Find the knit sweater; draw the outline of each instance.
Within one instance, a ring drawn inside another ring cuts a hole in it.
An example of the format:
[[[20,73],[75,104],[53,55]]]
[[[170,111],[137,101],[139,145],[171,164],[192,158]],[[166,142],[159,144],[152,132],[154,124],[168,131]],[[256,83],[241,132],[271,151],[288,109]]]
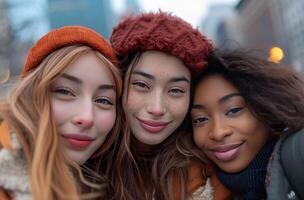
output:
[[[265,180],[265,178],[270,157],[277,141],[273,140],[267,143],[257,155],[251,163],[243,171],[236,173],[227,173],[219,169],[218,168],[216,172],[220,180],[227,188],[231,190],[236,198],[247,200],[266,199]]]

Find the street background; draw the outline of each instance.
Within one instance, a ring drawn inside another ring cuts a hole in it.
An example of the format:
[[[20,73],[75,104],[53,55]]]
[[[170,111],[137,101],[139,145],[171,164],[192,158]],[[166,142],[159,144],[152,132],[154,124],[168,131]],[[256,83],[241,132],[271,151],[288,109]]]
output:
[[[252,51],[259,57],[289,65],[299,71],[304,72],[304,0],[299,0],[178,0],[0,0],[0,93],[8,81],[18,76],[23,65],[29,48],[44,34],[51,29],[67,25],[83,25],[94,29],[109,39],[112,29],[122,16],[147,11],[167,11],[182,18],[197,28],[205,35],[212,40],[217,48],[227,49],[244,48]]]

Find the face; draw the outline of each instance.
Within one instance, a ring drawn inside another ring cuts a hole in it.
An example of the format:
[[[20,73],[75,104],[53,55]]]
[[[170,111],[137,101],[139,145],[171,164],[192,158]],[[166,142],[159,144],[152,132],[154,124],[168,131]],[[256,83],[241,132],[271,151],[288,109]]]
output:
[[[134,135],[137,140],[143,144],[150,145],[160,144],[178,128],[183,121],[189,108],[190,90],[190,84],[191,74],[187,67],[178,58],[160,52],[152,51],[147,51],[142,54],[139,61],[130,73],[130,80],[125,85],[123,97],[123,107],[125,111],[127,120],[130,126],[132,134]]]
[[[208,75],[200,81],[195,90],[194,103],[191,112],[193,125],[194,137],[195,142],[214,163],[225,172],[232,173],[238,172],[246,168],[265,144],[269,135],[269,131],[261,122],[257,120],[249,110],[243,98],[236,87],[219,75]]]
[[[104,64],[93,54],[86,54],[79,58],[73,64],[69,66],[63,74],[55,79],[51,88],[51,98],[52,114],[66,152],[67,156],[77,163],[81,164],[88,160],[93,153],[102,145],[114,125],[116,117],[116,102],[115,83],[112,74],[108,67]]]

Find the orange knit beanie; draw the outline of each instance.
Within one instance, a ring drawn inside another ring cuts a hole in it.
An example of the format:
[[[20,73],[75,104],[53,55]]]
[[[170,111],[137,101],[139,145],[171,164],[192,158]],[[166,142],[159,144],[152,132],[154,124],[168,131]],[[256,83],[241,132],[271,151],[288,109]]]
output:
[[[111,62],[115,65],[119,64],[116,59],[115,55],[111,46],[100,34],[93,30],[89,28],[81,26],[66,26],[61,28],[52,30],[42,37],[30,50],[27,57],[26,62],[21,73],[21,78],[27,75],[28,72],[35,68],[51,53],[60,48],[72,45],[85,45],[90,47],[98,51],[106,57]]]

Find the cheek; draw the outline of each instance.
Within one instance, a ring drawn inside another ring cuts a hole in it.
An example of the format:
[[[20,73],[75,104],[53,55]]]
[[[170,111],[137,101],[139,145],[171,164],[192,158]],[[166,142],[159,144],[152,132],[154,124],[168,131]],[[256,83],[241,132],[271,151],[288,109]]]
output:
[[[133,93],[131,89],[129,89],[129,91],[128,95],[124,94],[123,99],[123,108],[126,112],[127,116],[128,114],[128,112],[136,111],[138,109],[142,107],[143,102],[145,102],[145,98],[144,100],[145,95],[142,95],[138,93],[134,92]]]
[[[193,138],[197,146],[198,146],[203,149],[205,147],[203,146],[207,146],[205,144],[207,141],[206,133],[201,129],[199,128],[193,128]]]
[[[238,123],[238,127],[242,130],[238,131],[241,133],[244,133],[245,136],[250,137],[254,137],[261,132],[265,133],[265,126],[261,123],[249,112],[243,118],[237,122]]]
[[[71,111],[68,105],[62,101],[59,101],[55,99],[51,99],[51,103],[52,117],[56,125],[59,125],[65,122],[65,119],[69,116],[67,116],[70,111]]]
[[[97,125],[98,133],[103,135],[104,134],[108,134],[112,129],[115,123],[116,117],[116,113],[115,109],[111,110],[105,111],[100,111],[96,117],[96,121]]]
[[[183,119],[185,118],[189,108],[189,103],[190,99],[187,97],[181,99],[175,100],[174,99],[169,101],[168,102],[167,106],[168,104],[169,109],[173,115],[177,118],[181,120],[185,120]]]

